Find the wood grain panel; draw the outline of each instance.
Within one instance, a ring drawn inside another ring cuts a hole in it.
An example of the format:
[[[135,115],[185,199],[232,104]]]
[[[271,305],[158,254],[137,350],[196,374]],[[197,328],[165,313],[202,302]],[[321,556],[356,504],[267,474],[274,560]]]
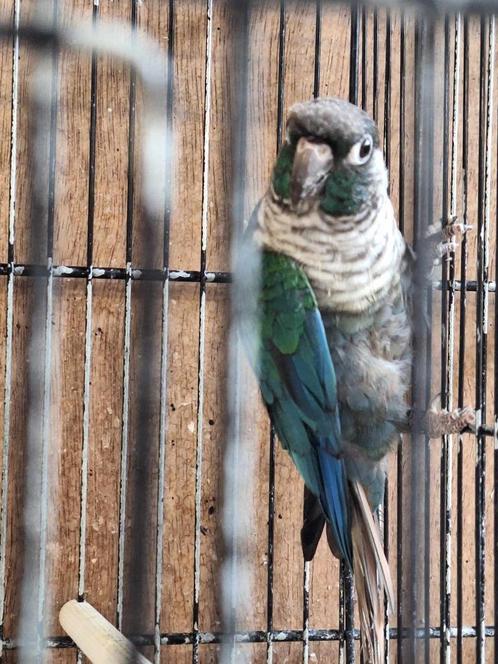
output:
[[[470,17],[469,22],[469,53],[468,68],[469,86],[467,116],[469,120],[467,127],[468,131],[467,137],[468,143],[468,164],[467,168],[468,188],[466,193],[467,215],[467,223],[473,226],[467,236],[468,249],[467,274],[467,279],[477,279],[478,205],[479,152],[479,109],[480,87],[480,23],[478,17]],[[462,199],[461,215],[464,211]],[[462,115],[464,111],[462,102]],[[459,190],[463,192],[463,187]]]
[[[303,661],[303,644],[296,642],[289,642],[287,643],[275,643],[273,646],[273,659],[277,662],[284,662],[287,664],[301,664]]]
[[[29,121],[34,117],[29,115],[30,83],[35,72],[38,60],[34,51],[26,40],[20,39],[19,58],[18,136],[16,162],[17,166],[16,189],[16,226],[15,261],[21,263],[41,261],[46,263],[46,244],[45,240],[47,223],[46,213],[38,221],[41,227],[40,236],[44,241],[38,246],[34,247],[30,230],[30,198],[34,172],[34,164],[30,148],[30,138]],[[32,0],[25,0],[21,5],[20,20],[28,22],[36,16],[36,3]],[[40,176],[40,190],[45,193],[44,203],[48,202],[48,167]],[[40,151],[43,160],[48,164],[49,135],[47,134],[41,142]],[[53,2],[50,0],[44,7],[46,11],[46,17],[52,17]]]
[[[255,205],[267,189],[273,163],[278,147],[277,129],[279,44],[280,12],[271,0],[265,2],[257,3],[250,13],[249,34],[248,99],[247,115],[245,165],[246,174],[245,181],[245,214],[248,219]],[[212,244],[223,250],[223,256],[219,256],[220,265],[228,265],[229,256],[227,239],[230,234],[229,219],[226,225],[213,224],[214,238]]]
[[[12,40],[1,40],[0,45],[0,261],[7,262],[8,236],[10,173],[10,167],[12,106],[13,50]],[[11,23],[13,19],[13,3],[9,0],[1,0],[0,5],[0,20]]]
[[[322,18],[321,28],[323,36],[320,43],[320,96],[336,96],[348,100],[349,90],[349,71],[350,63],[349,59],[350,39],[350,10],[348,6],[323,3],[321,12]]]
[[[87,54],[76,53],[65,50],[60,53],[58,72],[58,100],[56,147],[56,171],[53,257],[56,263],[70,265],[86,264],[87,243],[89,167],[91,91],[91,57]],[[72,3],[66,3],[58,13],[58,21],[62,26],[70,25],[77,21],[87,28],[92,21],[92,6],[83,0],[78,0]]]
[[[93,287],[92,350],[90,408],[90,432],[88,470],[88,498],[86,548],[86,599],[110,621],[114,622],[116,615],[117,571],[119,504],[120,458],[122,421],[123,336],[124,332],[124,283],[95,282]]]
[[[161,664],[190,664],[192,660],[192,646],[163,646],[161,649]]]
[[[233,78],[235,50],[231,37],[235,32],[234,15],[230,2],[225,0],[214,4],[212,22],[213,30],[211,56],[211,82],[210,145],[208,179],[209,184],[208,227],[207,264],[210,270],[229,270],[229,239],[232,211],[232,184],[233,153],[232,142],[234,138],[231,124],[234,112],[232,105],[238,79]]]
[[[310,600],[310,627],[320,629],[326,625],[335,629],[339,629],[338,612],[339,607],[340,567],[339,562],[331,553],[324,535],[321,540],[311,567]]]
[[[414,180],[414,163],[413,159],[415,120],[415,82],[414,78],[415,60],[415,19],[412,12],[406,12],[403,20],[404,38],[404,70],[412,72],[412,76],[405,76],[403,88],[400,93],[404,101],[403,110],[404,132],[400,139],[400,146],[402,150],[403,172],[403,181],[398,184],[399,197],[403,196],[403,218],[397,217],[404,230],[404,234],[409,242],[413,241]]]
[[[220,657],[221,648],[217,645],[204,645],[200,647],[199,654],[199,660],[200,664],[218,664]]]
[[[0,282],[0,328],[3,332],[2,343],[0,346],[0,392],[5,397],[5,388],[6,384],[5,375],[7,358],[6,345],[4,340],[6,336],[7,308],[7,279],[3,278]],[[0,466],[0,470],[2,481],[1,493],[3,500],[5,490],[7,497],[10,488],[6,482],[7,478],[3,471],[9,473],[10,467],[5,469],[3,464],[4,442],[4,438],[2,434],[2,440],[0,444],[1,455]],[[0,427],[3,435],[5,424],[5,399],[2,398],[0,409]],[[7,523],[11,517],[8,511],[1,516],[6,519]],[[7,549],[9,543],[7,539],[0,543]],[[2,611],[5,605],[3,597],[2,599]],[[10,466],[9,460],[6,465]]]
[[[386,128],[389,138],[389,153],[388,157],[389,167],[389,187],[390,197],[396,217],[399,221],[399,177],[400,145],[402,145],[402,138],[400,134],[400,110],[401,102],[400,98],[401,82],[401,16],[396,12],[390,12],[391,30],[390,36],[391,42],[391,57],[389,62],[391,91],[389,108],[390,120]],[[382,87],[383,80],[385,80],[385,68],[381,73],[378,83],[378,87]],[[385,124],[384,110],[379,103],[378,108],[379,115]],[[388,148],[384,144],[384,149]]]
[[[135,265],[160,268],[163,263],[164,227],[162,218],[158,219],[156,224],[151,228],[144,228],[144,218],[142,212],[141,190],[142,186],[141,167],[141,159],[144,134],[143,117],[144,106],[143,89],[140,81],[136,83],[136,104],[134,130],[135,151],[134,170],[134,180],[133,232],[133,261]],[[146,3],[136,3],[136,28],[139,34],[146,36],[162,49],[161,70],[163,81],[163,107],[166,112],[167,104],[167,87],[168,63],[167,59],[169,19],[169,13],[161,0],[154,0]],[[146,234],[152,233],[152,246],[153,256],[145,255],[144,239]],[[166,177],[163,182],[156,182],[157,190],[161,192],[163,204],[161,214],[164,218],[164,204],[166,192]]]
[[[172,187],[170,245],[170,265],[178,269],[199,269],[200,253],[200,236],[202,216],[204,157],[204,140],[203,135],[205,100],[206,50],[207,20],[205,3],[200,0],[190,0],[181,6],[175,2],[174,25],[173,137]]]
[[[310,664],[320,664],[323,662],[334,662],[339,661],[339,642],[310,642],[309,647],[309,660]]]
[[[46,649],[43,660],[43,664],[72,664],[76,661],[77,653],[76,649],[72,648],[57,649],[56,648]],[[10,664],[20,664],[21,660],[19,656],[19,652],[15,650],[4,651],[2,655],[2,662]]]
[[[262,643],[255,643],[251,644],[239,644],[235,649],[234,656],[233,654],[234,661],[238,661],[253,664],[262,664],[266,663],[266,644]]]
[[[77,655],[77,650],[74,648],[67,648],[63,649],[53,649],[47,650],[44,659],[44,664],[72,664],[76,661]]]
[[[107,56],[101,56],[97,66],[97,86],[95,180],[94,250],[93,263],[100,266],[123,266],[125,262],[127,205],[128,143],[129,84],[130,74],[128,65]],[[123,21],[129,23],[131,15],[131,3],[103,3],[99,5],[99,21]]]
[[[4,331],[4,339],[6,335],[7,317],[7,279],[5,278],[0,279],[0,330]],[[5,340],[0,346],[0,394],[5,395],[5,373],[7,357]],[[5,411],[5,400],[3,397],[0,403],[0,431],[3,432]],[[2,468],[3,460],[3,456],[0,460],[0,474]],[[3,435],[0,444],[0,450],[3,450]]]
[[[227,289],[222,285],[209,286],[206,296],[205,356],[203,369],[206,377],[204,398],[203,425],[203,455],[201,511],[201,556],[199,622],[200,629],[208,631],[218,631],[221,627],[221,609],[219,602],[221,596],[220,577],[223,552],[221,513],[223,502],[223,444],[227,413],[226,408],[227,381],[228,373],[226,354],[228,335],[229,302]]]
[[[161,630],[166,631],[190,631],[192,627],[194,564],[195,480],[195,448],[197,440],[196,424],[198,401],[197,387],[199,318],[198,314],[199,298],[199,286],[192,284],[171,284],[169,302],[168,381],[168,397],[167,440],[165,482],[162,617]]]
[[[128,414],[128,442],[126,508],[124,524],[124,577],[122,581],[124,598],[123,615],[123,630],[126,634],[153,633],[155,621],[155,587],[157,511],[159,440],[162,302],[162,283],[135,282],[131,289],[131,307],[130,359],[127,400]],[[150,329],[144,329],[145,321],[149,323]],[[142,596],[141,601],[137,602],[139,592]]]
[[[4,624],[4,634],[14,634],[20,609],[20,595],[19,591],[23,561],[23,511],[24,459],[27,430],[27,423],[25,415],[27,411],[27,358],[29,337],[32,332],[30,327],[29,312],[33,304],[33,288],[30,280],[21,280],[15,282],[14,300],[13,341],[13,363],[10,429],[9,480],[6,566],[6,590]]]
[[[54,306],[52,346],[52,375],[51,408],[49,495],[50,514],[47,547],[47,563],[48,583],[51,590],[47,612],[46,632],[50,635],[59,634],[61,630],[58,620],[58,612],[63,603],[77,596],[78,588],[81,470],[81,454],[83,431],[83,405],[84,376],[82,369],[84,364],[86,285],[82,280],[56,280],[54,286]]]

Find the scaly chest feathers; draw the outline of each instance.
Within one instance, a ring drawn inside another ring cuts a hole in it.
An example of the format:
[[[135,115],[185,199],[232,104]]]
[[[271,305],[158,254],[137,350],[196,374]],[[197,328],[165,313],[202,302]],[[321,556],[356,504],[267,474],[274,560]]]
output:
[[[391,203],[387,195],[379,196],[376,206],[357,216],[345,217],[334,217],[327,215],[316,205],[305,214],[300,215],[281,206],[269,192],[260,205],[254,238],[262,247],[287,255],[302,265],[314,289],[320,309],[347,314],[359,314],[374,310],[376,306],[400,280],[400,268],[405,248],[405,244],[396,224]]]

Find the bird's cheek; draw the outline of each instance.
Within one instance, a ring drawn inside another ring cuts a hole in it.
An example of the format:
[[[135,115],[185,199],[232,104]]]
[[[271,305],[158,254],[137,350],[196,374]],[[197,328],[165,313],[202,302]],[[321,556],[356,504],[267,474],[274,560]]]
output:
[[[365,188],[357,175],[348,171],[338,170],[331,173],[326,181],[323,193],[320,200],[320,207],[324,212],[333,216],[347,216],[357,214],[361,208],[368,200],[368,188]]]

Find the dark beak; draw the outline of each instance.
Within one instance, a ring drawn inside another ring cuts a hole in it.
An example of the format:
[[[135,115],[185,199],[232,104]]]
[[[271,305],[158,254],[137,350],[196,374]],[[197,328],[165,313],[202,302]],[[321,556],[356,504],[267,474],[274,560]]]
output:
[[[297,144],[293,165],[291,184],[291,200],[293,205],[297,206],[302,199],[315,196],[321,189],[325,182],[326,176],[333,164],[333,153],[331,148],[327,143],[313,141],[301,136]]]

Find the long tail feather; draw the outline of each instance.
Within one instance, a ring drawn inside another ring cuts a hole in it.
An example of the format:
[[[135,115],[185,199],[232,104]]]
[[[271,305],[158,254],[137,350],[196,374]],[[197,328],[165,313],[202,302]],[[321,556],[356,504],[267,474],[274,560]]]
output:
[[[389,606],[392,612],[394,605],[394,596],[389,568],[384,552],[379,532],[371,512],[363,487],[357,481],[351,484],[353,497],[352,528],[353,563],[361,628],[362,649],[365,660],[369,664],[382,664],[384,660],[384,593],[387,597]]]
[[[325,517],[318,498],[305,486],[304,491],[303,525],[301,531],[301,544],[305,561],[311,561],[314,556],[325,525]]]

